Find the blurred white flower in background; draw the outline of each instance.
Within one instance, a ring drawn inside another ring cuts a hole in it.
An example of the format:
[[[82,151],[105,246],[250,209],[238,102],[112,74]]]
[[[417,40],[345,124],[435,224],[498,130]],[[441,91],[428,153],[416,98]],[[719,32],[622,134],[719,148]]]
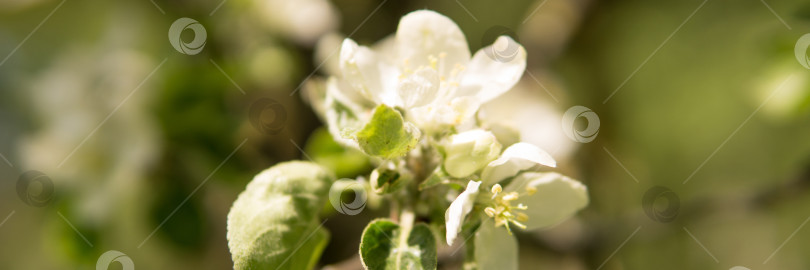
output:
[[[220,33],[222,40],[227,40],[228,46],[223,47],[223,54],[216,61],[246,92],[251,92],[251,88],[260,88],[268,90],[274,94],[288,94],[300,83],[295,80],[305,72],[297,48],[311,48],[325,35],[337,31],[340,25],[340,14],[335,6],[328,0],[251,0],[246,3],[228,0],[225,4],[230,8],[223,8],[217,15],[233,19],[219,21],[215,24],[207,25],[212,33]]]
[[[158,62],[147,53],[135,49],[138,37],[129,31],[121,31],[121,26],[129,24],[127,16],[112,16],[101,36],[90,43],[68,43],[42,68],[20,80],[19,84],[26,89],[25,96],[33,125],[31,130],[21,138],[17,149],[21,168],[42,171],[52,180],[59,198],[59,208],[73,226],[83,229],[85,235],[103,231],[106,236],[103,243],[94,239],[92,245],[108,245],[120,243],[139,243],[152,228],[147,207],[151,198],[145,195],[147,173],[160,154],[161,141],[147,102],[157,93],[153,86],[159,79]],[[59,246],[48,246],[43,250],[52,251],[54,256],[63,256],[85,243],[74,237],[75,233],[67,224],[54,215],[43,229],[54,237],[68,235],[77,242]],[[151,254],[163,252],[163,247],[142,251]],[[69,263],[76,257],[58,257]]]
[[[764,71],[757,77],[751,78],[752,91],[751,92],[751,104],[762,104],[762,110],[765,115],[776,121],[784,121],[792,119],[801,115],[807,111],[810,106],[810,91],[808,87],[810,80],[807,76],[797,75],[807,71],[793,59],[785,60],[780,59],[774,61],[775,63],[763,66]]]
[[[0,2],[0,6],[3,10],[3,12],[19,12],[28,8],[36,6],[40,4],[50,2],[45,0],[5,0]]]
[[[324,74],[339,76],[341,76],[340,65],[338,54],[341,45],[346,36],[337,32],[329,32],[319,39],[315,47],[313,63],[316,66],[320,66]],[[374,46],[374,50],[378,50],[380,42],[377,43],[379,44]],[[389,37],[383,40],[393,40]]]
[[[159,146],[148,112],[144,107],[143,101],[150,91],[143,89],[137,93],[131,93],[156,64],[143,54],[126,50],[105,51],[77,49],[63,54],[48,68],[34,78],[30,93],[33,111],[37,125],[34,133],[22,139],[19,152],[25,167],[44,171],[61,187],[83,193],[79,205],[85,211],[78,211],[91,220],[105,219],[96,215],[105,215],[114,210],[115,205],[108,202],[122,197],[141,180],[149,161],[153,160],[158,152]]]
[[[335,6],[330,2],[326,0],[255,0],[257,16],[261,18],[266,26],[301,44],[312,45],[323,35],[329,32],[336,30],[339,25],[339,13]]]
[[[562,91],[553,91],[559,87],[550,76],[542,76],[538,78],[544,82],[542,87],[530,78],[521,80],[512,90],[482,106],[479,116],[485,124],[496,130],[500,128],[513,129],[519,134],[520,141],[527,142],[549,151],[552,156],[559,160],[567,160],[577,148],[578,144],[566,136],[561,127],[563,112],[553,98],[544,91],[544,87],[556,95]],[[501,142],[505,145],[509,143]]]

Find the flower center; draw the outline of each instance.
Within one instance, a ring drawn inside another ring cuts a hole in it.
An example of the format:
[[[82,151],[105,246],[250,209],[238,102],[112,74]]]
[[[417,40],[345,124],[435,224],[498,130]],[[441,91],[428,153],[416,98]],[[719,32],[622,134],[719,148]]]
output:
[[[457,86],[458,82],[455,78],[467,67],[456,62],[448,74],[443,74],[442,72],[449,63],[447,63],[447,52],[442,52],[437,55],[427,55],[428,66],[422,65],[415,68],[415,69],[411,67],[411,60],[407,58],[403,60],[401,71],[399,78],[400,80],[405,78],[417,71],[424,68],[430,68],[435,70],[439,75],[440,82],[444,85],[446,83],[450,86]]]
[[[510,224],[514,225],[524,230],[527,227],[521,222],[526,222],[528,219],[528,215],[518,210],[526,210],[527,206],[520,204],[513,206],[512,202],[518,199],[520,195],[516,192],[511,192],[503,193],[502,185],[496,184],[491,188],[492,198],[492,202],[490,206],[485,208],[484,211],[488,216],[495,219],[495,226],[505,226],[509,233],[512,234]],[[529,191],[530,195],[533,192]]]

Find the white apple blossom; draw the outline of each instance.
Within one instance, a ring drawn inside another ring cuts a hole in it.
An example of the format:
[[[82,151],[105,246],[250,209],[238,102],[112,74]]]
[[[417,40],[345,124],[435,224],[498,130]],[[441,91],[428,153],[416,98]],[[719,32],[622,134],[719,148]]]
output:
[[[365,123],[375,106],[381,104],[400,109],[406,120],[413,123],[420,129],[430,134],[442,132],[450,128],[472,123],[480,105],[497,97],[511,88],[524,73],[526,62],[526,52],[520,45],[516,56],[508,60],[494,58],[487,54],[489,47],[483,48],[471,56],[465,37],[457,25],[447,17],[429,10],[420,10],[408,14],[401,19],[396,34],[372,47],[361,46],[351,39],[345,39],[340,47],[339,60],[340,74],[334,74],[327,82],[323,101],[331,111],[324,112],[324,117],[337,140],[346,144],[353,145],[346,131],[358,123]],[[518,44],[508,36],[500,36],[492,46]]]
[[[484,220],[475,235],[475,247],[488,247],[484,249],[475,248],[475,257],[480,269],[490,269],[513,270],[518,269],[517,256],[517,241],[511,234],[510,223],[525,230],[534,230],[551,227],[567,219],[588,204],[587,188],[580,183],[565,176],[555,173],[525,173],[518,176],[504,189],[503,194],[494,192],[492,201],[483,203],[491,205],[485,208],[485,213],[492,218]],[[506,229],[499,228],[502,224]]]
[[[523,172],[539,165],[552,167],[557,164],[547,153],[527,143],[517,143],[506,149],[499,159],[493,161],[484,169],[481,182],[469,181],[467,189],[452,202],[446,213],[446,243],[451,246],[459,231],[455,228],[459,228],[470,211],[460,211],[458,205],[479,205],[490,219],[485,219],[476,233],[475,247],[486,246],[485,250],[476,248],[475,253],[478,266],[482,269],[490,269],[496,265],[500,269],[517,269],[517,242],[511,235],[511,225],[526,230],[535,230],[553,226],[570,217],[588,204],[587,188],[578,181],[554,172]],[[490,190],[491,195],[472,198],[469,194],[477,194],[481,186]],[[509,183],[503,188],[500,182]],[[513,176],[512,181],[502,181]],[[505,230],[497,227],[504,226]]]

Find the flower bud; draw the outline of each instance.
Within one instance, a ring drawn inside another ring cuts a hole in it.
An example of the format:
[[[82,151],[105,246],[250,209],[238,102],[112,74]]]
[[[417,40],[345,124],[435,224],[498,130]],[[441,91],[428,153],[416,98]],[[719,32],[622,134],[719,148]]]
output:
[[[403,168],[399,168],[389,161],[372,171],[370,178],[370,183],[373,191],[379,194],[391,193],[398,190],[412,180],[413,176],[410,172]]]
[[[490,162],[496,159],[500,154],[502,147],[493,134],[488,131],[478,129],[472,130],[457,134],[451,136],[444,147],[445,153],[444,168],[449,175],[458,178],[466,177],[474,173],[485,166]]]

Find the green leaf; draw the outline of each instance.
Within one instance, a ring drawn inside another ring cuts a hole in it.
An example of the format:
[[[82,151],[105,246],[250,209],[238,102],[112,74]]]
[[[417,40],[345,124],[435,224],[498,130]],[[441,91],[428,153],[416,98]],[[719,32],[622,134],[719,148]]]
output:
[[[360,253],[362,261],[366,269],[372,270],[383,269],[388,270],[409,269],[413,270],[426,269],[437,269],[437,253],[435,237],[428,226],[422,223],[415,224],[411,230],[404,229],[390,220],[384,219],[379,219],[371,222],[364,230],[360,247]]]
[[[228,215],[227,233],[228,243],[234,263],[234,269],[310,269],[314,267],[329,238],[328,232],[322,228],[318,218],[318,213],[325,201],[333,178],[321,167],[309,162],[292,161],[278,164],[258,174],[248,185],[245,191],[239,195]]]
[[[411,124],[405,121],[400,113],[392,108],[381,103],[375,110],[369,122],[359,131],[354,135],[357,141],[363,151],[370,155],[386,158],[393,158],[405,155],[410,150],[415,147],[420,136],[419,130]]]

